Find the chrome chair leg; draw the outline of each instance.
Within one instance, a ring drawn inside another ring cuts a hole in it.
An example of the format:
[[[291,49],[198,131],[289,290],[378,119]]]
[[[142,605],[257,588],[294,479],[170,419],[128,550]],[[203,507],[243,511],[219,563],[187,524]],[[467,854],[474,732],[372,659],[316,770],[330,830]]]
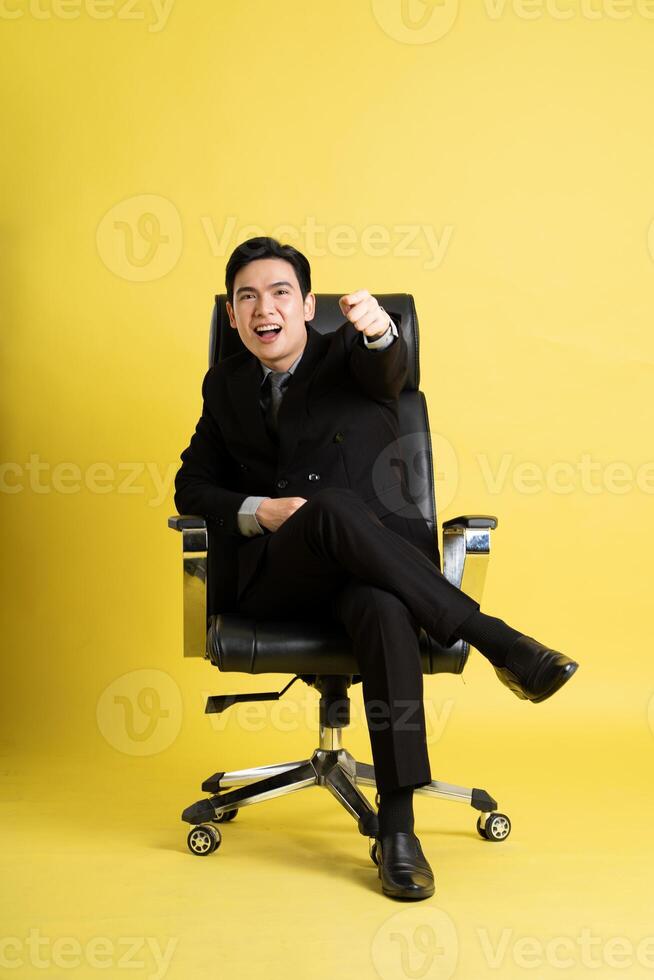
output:
[[[416,788],[415,792],[419,794],[466,803],[470,805],[475,809],[483,812],[492,811],[497,807],[496,801],[484,790],[473,788],[468,788],[435,780],[423,787]]]
[[[197,801],[183,811],[182,819],[188,823],[197,824],[214,820],[226,811],[236,809],[302,789],[317,784],[316,772],[310,761],[286,771],[267,776],[255,782],[234,790]]]
[[[376,812],[364,795],[357,787],[352,776],[337,764],[325,776],[325,785],[346,810],[357,820],[360,833],[366,836],[378,836],[378,820]]]
[[[285,772],[305,764],[311,760],[306,759],[289,762],[285,762],[226,772],[217,772],[202,782],[202,791],[216,793],[224,786],[245,784],[266,776]]]

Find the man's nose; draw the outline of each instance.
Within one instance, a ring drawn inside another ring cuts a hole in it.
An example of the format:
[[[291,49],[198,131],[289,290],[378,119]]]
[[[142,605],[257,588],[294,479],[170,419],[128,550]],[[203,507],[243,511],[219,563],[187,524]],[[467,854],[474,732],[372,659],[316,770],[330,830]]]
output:
[[[271,301],[265,300],[259,300],[256,304],[254,312],[255,318],[264,319],[274,313],[274,306]]]

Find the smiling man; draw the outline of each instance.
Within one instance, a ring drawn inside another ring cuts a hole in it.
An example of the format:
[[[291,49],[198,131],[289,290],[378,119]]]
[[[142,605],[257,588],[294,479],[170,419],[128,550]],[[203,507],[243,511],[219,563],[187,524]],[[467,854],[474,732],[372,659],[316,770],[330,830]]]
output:
[[[462,636],[488,659],[500,680],[520,698],[538,702],[552,696],[573,675],[578,663],[480,610],[477,602],[444,579],[436,540],[410,495],[403,473],[372,474],[378,459],[394,445],[399,458],[398,400],[408,375],[408,347],[396,323],[365,288],[339,298],[344,324],[326,336],[309,325],[316,311],[309,264],[302,252],[263,236],[243,243],[232,254],[226,267],[227,310],[232,328],[238,331],[244,349],[211,367],[202,382],[203,410],[175,480],[177,512],[205,516],[209,531],[210,612],[235,611],[254,618],[333,617],[345,625],[359,666],[380,803],[378,852],[382,891],[391,897],[422,899],[434,893],[434,875],[414,832],[413,789],[431,782],[424,713],[422,669],[418,637],[421,627],[446,647]],[[399,498],[410,502],[397,514],[391,504]]]

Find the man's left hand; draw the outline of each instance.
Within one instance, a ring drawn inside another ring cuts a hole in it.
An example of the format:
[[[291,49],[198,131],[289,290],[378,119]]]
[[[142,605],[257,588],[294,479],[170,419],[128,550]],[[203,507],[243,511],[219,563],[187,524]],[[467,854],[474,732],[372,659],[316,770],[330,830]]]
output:
[[[363,333],[370,339],[375,339],[384,334],[392,322],[390,317],[371,294],[366,290],[361,290],[342,296],[339,300],[340,309],[346,318],[351,322],[357,330]]]

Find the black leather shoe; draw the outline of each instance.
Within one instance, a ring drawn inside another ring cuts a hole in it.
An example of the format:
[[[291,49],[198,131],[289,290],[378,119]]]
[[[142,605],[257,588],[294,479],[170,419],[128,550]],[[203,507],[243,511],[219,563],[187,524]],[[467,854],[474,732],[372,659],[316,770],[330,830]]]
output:
[[[575,672],[579,665],[564,654],[546,647],[530,636],[523,635],[512,644],[508,651],[505,666],[494,668],[500,680],[520,698],[536,702],[544,701],[558,691],[561,687]]]
[[[422,899],[430,897],[435,891],[434,875],[430,866],[422,851],[420,841],[415,835],[402,832],[396,832],[377,839],[378,876],[381,880],[383,893],[391,897],[411,899]]]

